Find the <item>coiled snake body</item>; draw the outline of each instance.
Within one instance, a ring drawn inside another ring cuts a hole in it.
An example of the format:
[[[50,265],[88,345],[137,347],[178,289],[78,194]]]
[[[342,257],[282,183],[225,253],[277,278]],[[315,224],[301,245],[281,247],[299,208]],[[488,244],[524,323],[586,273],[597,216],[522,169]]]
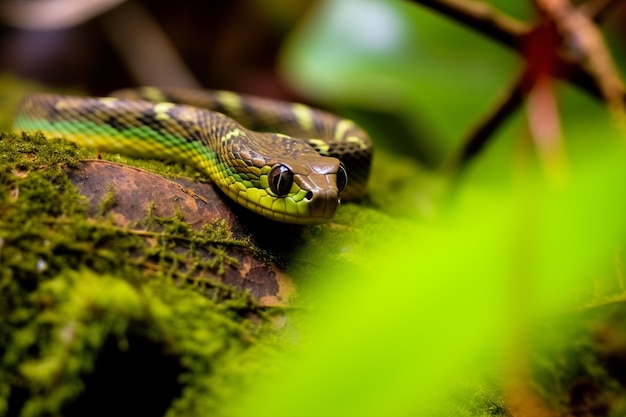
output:
[[[232,200],[265,217],[281,222],[301,224],[316,224],[332,219],[341,198],[354,199],[364,195],[371,162],[372,148],[367,134],[353,122],[307,106],[222,91],[202,91],[145,87],[115,92],[114,97],[90,98],[41,94],[29,96],[21,103],[14,121],[14,130],[41,131],[47,135],[63,137],[79,145],[136,157],[179,161],[192,166],[204,173]]]

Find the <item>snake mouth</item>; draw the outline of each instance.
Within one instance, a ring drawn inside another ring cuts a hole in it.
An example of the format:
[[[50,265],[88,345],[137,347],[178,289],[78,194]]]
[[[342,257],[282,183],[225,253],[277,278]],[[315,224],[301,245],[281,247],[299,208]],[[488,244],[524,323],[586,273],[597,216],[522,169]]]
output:
[[[291,197],[279,198],[275,200],[278,204],[272,204],[271,208],[260,203],[246,198],[245,194],[236,194],[231,189],[226,189],[226,194],[230,197],[249,210],[268,219],[279,222],[303,225],[313,225],[326,223],[331,220],[334,215],[339,202],[337,198],[333,200],[332,195],[319,190],[315,191],[308,191],[302,199],[298,202],[294,202]],[[286,202],[280,203],[280,200],[292,200],[288,205]]]

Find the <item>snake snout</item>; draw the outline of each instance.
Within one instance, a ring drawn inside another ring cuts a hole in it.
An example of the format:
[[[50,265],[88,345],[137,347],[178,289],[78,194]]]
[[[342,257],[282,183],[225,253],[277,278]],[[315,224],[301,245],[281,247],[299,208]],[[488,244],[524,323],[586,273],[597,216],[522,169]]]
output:
[[[316,190],[315,192],[309,191],[311,195],[309,202],[310,212],[312,216],[319,218],[329,219],[333,217],[339,204],[338,194],[337,194],[336,190],[328,189]]]
[[[333,217],[339,203],[339,193],[334,181],[334,177],[326,174],[316,173],[310,173],[309,175],[303,176],[297,179],[301,187],[308,190],[304,198],[307,201],[311,217],[329,219]]]

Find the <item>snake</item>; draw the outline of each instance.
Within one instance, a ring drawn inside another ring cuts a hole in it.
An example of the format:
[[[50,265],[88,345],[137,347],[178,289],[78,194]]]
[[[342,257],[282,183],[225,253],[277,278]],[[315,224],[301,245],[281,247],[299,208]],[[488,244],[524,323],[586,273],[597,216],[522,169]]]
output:
[[[206,176],[228,197],[236,203],[261,216],[279,222],[305,225],[326,223],[333,218],[342,200],[361,199],[366,193],[372,158],[372,142],[365,130],[353,121],[307,105],[219,90],[203,90],[155,87],[140,87],[116,91],[105,97],[85,97],[42,93],[25,96],[15,114],[13,127],[15,131],[34,132],[39,131],[48,137],[61,137],[83,147],[140,158],[159,159],[187,164]]]

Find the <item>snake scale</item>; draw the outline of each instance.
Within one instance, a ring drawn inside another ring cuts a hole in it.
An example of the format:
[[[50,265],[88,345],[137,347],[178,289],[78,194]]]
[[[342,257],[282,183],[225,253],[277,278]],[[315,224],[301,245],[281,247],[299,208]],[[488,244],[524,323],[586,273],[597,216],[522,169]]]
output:
[[[254,212],[275,221],[298,224],[317,224],[330,221],[342,199],[357,199],[364,196],[372,158],[372,144],[366,132],[353,122],[305,105],[221,91],[143,87],[113,92],[110,97],[97,98],[39,94],[26,97],[19,106],[14,121],[14,129],[30,132],[40,131],[48,136],[65,138],[81,146],[136,157],[177,161],[190,165],[207,176],[232,200]]]

